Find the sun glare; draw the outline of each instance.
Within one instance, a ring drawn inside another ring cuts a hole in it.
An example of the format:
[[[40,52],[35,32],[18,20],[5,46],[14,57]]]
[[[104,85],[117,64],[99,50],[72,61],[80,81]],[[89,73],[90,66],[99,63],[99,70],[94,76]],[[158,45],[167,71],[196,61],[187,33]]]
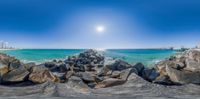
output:
[[[97,33],[103,33],[105,31],[105,27],[103,26],[97,26],[96,29]]]

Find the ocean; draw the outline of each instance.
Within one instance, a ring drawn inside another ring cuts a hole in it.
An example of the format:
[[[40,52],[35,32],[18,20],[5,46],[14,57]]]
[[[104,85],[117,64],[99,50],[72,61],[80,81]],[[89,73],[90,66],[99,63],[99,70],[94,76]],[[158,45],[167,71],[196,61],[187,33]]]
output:
[[[109,49],[103,51],[104,55],[108,57],[112,57],[114,58],[121,59],[131,64],[133,64],[139,62],[143,63],[146,66],[150,67],[154,65],[157,62],[166,58],[167,58],[176,53],[176,52],[172,50],[160,49]],[[84,51],[84,49],[21,49],[17,50],[8,50],[0,51],[0,53],[5,53],[11,56],[13,56],[22,61],[27,63],[30,62],[35,62],[39,64],[40,63],[53,60],[54,59],[64,59],[68,57],[69,56],[79,54],[79,53]]]

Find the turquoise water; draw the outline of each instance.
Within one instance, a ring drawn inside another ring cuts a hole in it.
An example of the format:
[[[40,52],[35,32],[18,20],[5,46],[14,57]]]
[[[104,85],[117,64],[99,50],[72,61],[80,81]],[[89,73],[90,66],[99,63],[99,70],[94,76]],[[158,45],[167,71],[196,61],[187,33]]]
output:
[[[134,63],[141,62],[146,65],[150,66],[154,64],[160,60],[164,59],[176,53],[175,52],[175,51],[170,50],[166,50],[148,49],[117,49],[113,50],[109,49],[111,50],[105,50],[104,52],[105,56],[107,56],[124,60],[132,64]],[[19,59],[25,62],[34,62],[39,63],[55,59],[63,59],[68,57],[68,56],[77,54],[84,51],[83,49],[23,49],[19,50],[14,50],[0,51],[1,53],[5,53],[9,55],[14,56]]]

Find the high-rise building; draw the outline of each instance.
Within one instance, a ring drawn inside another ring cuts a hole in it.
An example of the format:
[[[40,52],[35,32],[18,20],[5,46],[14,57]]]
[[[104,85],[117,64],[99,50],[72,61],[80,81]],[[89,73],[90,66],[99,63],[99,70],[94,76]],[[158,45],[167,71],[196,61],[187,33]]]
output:
[[[0,49],[3,49],[4,43],[3,45],[3,41],[0,41]]]
[[[5,42],[1,40],[0,43],[0,49],[11,49],[13,47],[9,46],[9,43],[7,42]]]

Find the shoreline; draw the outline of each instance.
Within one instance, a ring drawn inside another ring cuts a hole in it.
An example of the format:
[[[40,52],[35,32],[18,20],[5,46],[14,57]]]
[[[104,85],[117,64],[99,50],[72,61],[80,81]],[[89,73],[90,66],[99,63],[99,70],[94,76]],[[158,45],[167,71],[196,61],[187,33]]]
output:
[[[0,49],[0,51],[12,50],[20,50],[18,49]]]
[[[156,50],[152,49],[148,49],[142,50],[136,49],[136,51],[132,50],[125,50],[117,49],[115,50],[110,50],[102,51],[96,50],[99,52],[103,52],[105,56],[114,58],[119,59],[121,59],[131,64],[138,63],[136,62],[141,62],[145,64],[146,65],[151,65],[158,62],[158,60],[163,60],[162,56],[166,58],[167,58],[170,56],[175,54],[177,52],[173,51],[168,51],[158,50],[158,54],[155,54],[154,56],[154,52],[157,52],[157,48]],[[27,63],[29,62],[33,62],[40,63],[51,61],[55,59],[57,60],[61,60],[65,59],[69,56],[72,56],[80,53],[86,51],[84,50],[64,49],[63,50],[55,49],[50,50],[42,49],[24,49],[26,50],[16,51],[15,53],[15,49],[12,53],[12,51],[7,53],[12,56],[16,57],[21,60]],[[153,54],[150,56],[149,57],[149,52]],[[141,51],[145,53],[146,54],[142,54]],[[138,54],[139,58],[135,57],[137,56]],[[31,54],[26,54],[26,53],[30,53]],[[136,56],[134,56],[135,54]],[[5,53],[6,55],[6,52]],[[37,56],[38,55],[40,56]],[[143,55],[145,56],[142,56]]]

